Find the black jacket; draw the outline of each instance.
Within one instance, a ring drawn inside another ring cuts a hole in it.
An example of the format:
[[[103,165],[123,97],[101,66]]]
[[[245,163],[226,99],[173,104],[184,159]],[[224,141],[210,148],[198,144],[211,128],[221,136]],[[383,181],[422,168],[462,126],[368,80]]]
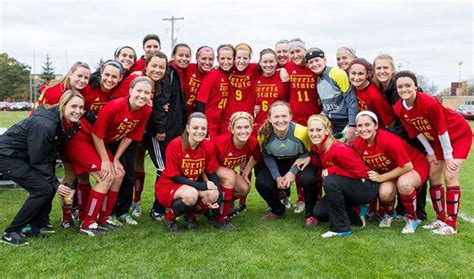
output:
[[[42,174],[47,181],[56,189],[60,184],[55,174],[54,170],[56,159],[57,151],[62,141],[62,128],[58,110],[47,110],[43,106],[39,106],[30,117],[22,120],[11,127],[2,135],[0,135],[0,155],[6,157],[23,159],[28,162],[38,173]]]
[[[166,141],[169,141],[182,134],[185,126],[185,101],[183,92],[178,74],[170,64],[164,77],[157,86],[157,92],[160,92],[159,95],[154,97],[153,102],[153,109],[149,120],[147,124],[147,134],[153,137],[158,133],[166,133]],[[167,113],[164,109],[164,105],[169,103],[169,109]]]

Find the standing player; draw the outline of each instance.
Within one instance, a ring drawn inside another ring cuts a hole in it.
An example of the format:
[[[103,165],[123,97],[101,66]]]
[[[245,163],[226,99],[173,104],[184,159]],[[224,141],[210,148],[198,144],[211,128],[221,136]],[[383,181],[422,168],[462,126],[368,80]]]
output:
[[[350,64],[353,60],[357,58],[356,53],[354,49],[350,47],[339,47],[336,52],[336,56],[337,66],[341,69],[348,73]]]
[[[289,48],[289,41],[285,39],[281,39],[283,40],[279,40],[275,45],[276,60],[277,60],[279,67],[284,68],[286,63],[290,61]]]
[[[472,143],[472,134],[469,124],[458,114],[440,104],[435,98],[421,92],[417,92],[417,80],[415,75],[408,71],[403,71],[396,74],[395,81],[398,93],[401,99],[395,105],[394,109],[395,113],[401,120],[409,136],[418,138],[425,148],[430,166],[429,176],[430,184],[430,193],[434,209],[438,218],[432,223],[423,227],[427,229],[431,229],[434,234],[445,235],[457,234],[456,227],[461,195],[459,179],[460,171],[463,163],[467,157]],[[446,188],[446,197],[442,185],[443,175]]]
[[[379,227],[390,227],[394,210],[395,197],[398,192],[406,213],[406,225],[402,231],[403,234],[414,233],[419,223],[416,214],[416,197],[417,193],[416,189],[427,179],[428,173],[428,163],[424,155],[397,136],[387,131],[378,129],[378,118],[372,111],[360,111],[356,118],[357,131],[359,136],[354,143],[354,148],[372,170],[368,172],[369,179],[375,182],[379,183],[379,199],[380,205],[379,212],[384,215]]]
[[[167,208],[167,212],[163,220],[166,227],[169,232],[175,232],[179,231],[179,227],[176,221],[176,217],[186,214],[186,218],[188,229],[193,230],[198,229],[198,224],[192,211],[197,206],[200,210],[215,209],[219,207],[220,200],[222,199],[219,189],[219,181],[215,173],[218,167],[215,157],[214,149],[212,143],[205,139],[207,132],[207,124],[206,115],[196,112],[189,116],[183,135],[171,141],[166,151],[166,168],[156,183],[155,188],[156,197],[161,204]],[[205,181],[201,180],[204,173],[209,180]]]
[[[143,71],[145,62],[147,58],[151,56],[153,52],[160,51],[161,49],[161,42],[159,36],[155,34],[147,34],[144,38],[142,43],[143,51],[144,49],[144,54],[141,58],[136,61],[134,65],[130,68],[129,72],[132,73],[136,71],[141,72]]]

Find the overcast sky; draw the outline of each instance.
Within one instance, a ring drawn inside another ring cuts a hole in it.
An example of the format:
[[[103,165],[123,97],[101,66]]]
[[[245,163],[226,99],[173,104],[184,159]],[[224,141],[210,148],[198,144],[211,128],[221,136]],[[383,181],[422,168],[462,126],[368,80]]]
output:
[[[272,47],[278,39],[299,37],[306,41],[307,47],[319,47],[325,51],[329,64],[335,66],[335,51],[340,46],[351,46],[356,49],[357,55],[371,61],[379,52],[387,52],[393,56],[397,65],[401,63],[401,69],[408,69],[429,78],[442,89],[459,79],[459,64],[462,60],[461,73],[462,79],[473,79],[473,1],[370,1],[301,1],[297,0],[277,1],[146,1],[140,0],[112,1],[43,1],[0,0],[1,19],[0,50],[31,66],[36,73],[40,72],[47,52],[51,56],[56,73],[64,73],[74,61],[84,61],[95,67],[100,58],[106,59],[111,58],[115,49],[123,45],[130,45],[142,56],[141,42],[144,35],[154,32],[160,36],[164,53],[170,54],[171,22],[161,20],[172,16],[185,18],[176,22],[178,42],[188,43],[193,50],[204,44],[216,47],[222,43],[248,42],[254,49],[254,61],[258,60],[258,52],[263,48]]]

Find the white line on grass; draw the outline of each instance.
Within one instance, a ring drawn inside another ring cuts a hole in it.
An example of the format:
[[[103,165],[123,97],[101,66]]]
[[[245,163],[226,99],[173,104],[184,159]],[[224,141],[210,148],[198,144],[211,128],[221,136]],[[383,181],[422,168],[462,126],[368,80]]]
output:
[[[459,214],[458,214],[463,220],[468,222],[472,224],[474,224],[474,218],[473,218],[469,216],[465,213],[463,212],[459,212]]]

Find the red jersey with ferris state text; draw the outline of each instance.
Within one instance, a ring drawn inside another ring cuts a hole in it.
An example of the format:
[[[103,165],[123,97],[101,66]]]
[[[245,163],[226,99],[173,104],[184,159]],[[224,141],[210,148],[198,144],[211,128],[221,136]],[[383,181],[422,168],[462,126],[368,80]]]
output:
[[[228,73],[225,72],[219,69],[214,69],[206,75],[199,89],[196,100],[204,104],[205,104],[205,113],[207,117],[209,134],[216,137],[219,133],[219,127],[222,114],[227,104],[229,92],[229,88]]]
[[[395,121],[396,117],[391,106],[382,94],[375,84],[371,83],[365,89],[359,90],[353,87],[357,97],[359,109],[358,111],[369,110],[375,113],[378,117],[379,127],[384,128],[390,124]]]
[[[83,89],[82,94],[85,100],[85,104],[84,108],[86,111],[90,111],[97,115],[100,110],[101,110],[103,106],[109,102],[112,92],[103,92],[100,87],[93,87],[89,85],[88,85]]]
[[[365,164],[361,157],[357,154],[355,150],[343,143],[336,141],[329,147],[330,148],[326,151],[314,145],[312,147],[312,151],[316,153],[319,157],[321,162],[322,169],[328,169],[328,175],[334,174],[354,179],[362,179],[360,178],[368,179],[368,174],[369,168]]]
[[[234,112],[243,111],[247,112],[251,114],[253,113],[254,104],[255,100],[255,93],[252,87],[254,81],[258,74],[258,68],[256,63],[250,63],[247,68],[242,71],[238,71],[234,65],[230,72],[229,77],[228,77],[230,86],[229,91],[228,103],[223,113],[223,120],[228,121]]]
[[[119,83],[112,91],[111,96],[110,94],[110,99],[114,99],[126,96],[129,96],[130,92],[130,86],[133,80],[138,77],[143,75],[139,73],[135,73],[128,76]]]
[[[166,164],[165,169],[161,175],[157,184],[158,186],[161,185],[176,184],[171,179],[172,177],[183,176],[195,182],[204,172],[211,173],[215,173],[218,167],[215,155],[213,144],[208,140],[203,140],[195,150],[189,147],[183,151],[182,144],[182,137],[177,137],[170,142],[166,149]]]
[[[111,101],[103,107],[103,108],[99,113],[96,121],[91,131],[100,138],[102,138],[106,144],[118,141],[125,137],[137,141],[141,141],[143,136],[146,124],[151,113],[152,108],[150,106],[146,105],[136,111],[132,111],[129,104],[129,97],[122,97]]]
[[[256,123],[256,128],[259,128],[265,121],[268,117],[268,111],[270,106],[276,101],[288,101],[289,88],[290,84],[288,82],[284,83],[282,82],[278,73],[276,73],[271,76],[267,77],[262,74],[260,74],[256,81],[254,85],[254,89],[256,94],[255,105],[259,107],[259,109],[256,113],[254,122]]]
[[[438,136],[443,134],[448,131],[453,151],[454,158],[462,158],[457,156],[459,151],[468,154],[470,146],[469,142],[472,142],[472,134],[470,126],[462,116],[445,107],[435,98],[425,93],[417,92],[416,98],[413,107],[410,109],[405,108],[402,103],[402,99],[398,100],[394,107],[394,111],[402,123],[410,137],[415,137],[421,133],[431,142],[435,151],[442,149],[441,144]]]
[[[220,135],[213,140],[216,154],[219,165],[227,168],[234,169],[238,166],[244,162],[246,162],[253,156],[256,161],[261,161],[261,156],[259,146],[256,138],[251,136],[242,148],[236,148],[232,140],[233,135],[230,133]]]
[[[307,126],[307,119],[312,115],[321,113],[321,106],[316,86],[317,76],[310,69],[305,66],[300,66],[291,61],[285,64],[285,69],[287,70],[290,77],[290,86],[289,103],[293,113],[293,121],[301,125]]]
[[[186,107],[186,115],[188,116],[195,111],[195,102],[197,95],[199,89],[207,73],[201,73],[198,68],[197,64],[192,63],[188,65],[184,72],[184,81],[182,85],[185,97]]]
[[[408,144],[402,139],[396,135],[384,130],[378,130],[373,143],[369,144],[363,139],[361,137],[357,137],[354,142],[354,148],[364,161],[369,165],[371,169],[381,174],[385,173],[394,169],[397,167],[404,167],[408,162],[412,162],[414,168],[425,168],[427,173],[428,164],[424,155],[420,152]]]

